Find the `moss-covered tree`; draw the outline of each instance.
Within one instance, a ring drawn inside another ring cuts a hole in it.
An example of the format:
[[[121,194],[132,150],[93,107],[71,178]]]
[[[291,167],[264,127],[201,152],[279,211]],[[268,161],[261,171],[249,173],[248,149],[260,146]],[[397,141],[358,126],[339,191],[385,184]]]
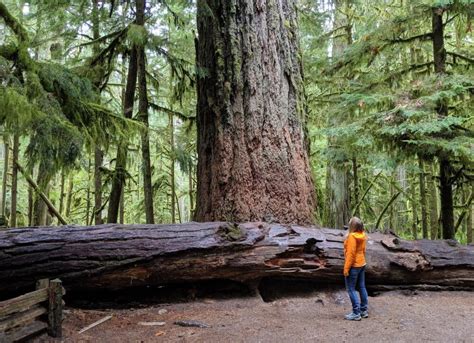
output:
[[[197,12],[198,40],[197,44],[198,92],[197,120],[198,136],[197,204],[195,218],[200,221],[219,220],[245,221],[254,220],[307,223],[313,222],[315,199],[304,129],[305,121],[301,60],[298,45],[296,1],[288,0],[253,1],[199,0]]]

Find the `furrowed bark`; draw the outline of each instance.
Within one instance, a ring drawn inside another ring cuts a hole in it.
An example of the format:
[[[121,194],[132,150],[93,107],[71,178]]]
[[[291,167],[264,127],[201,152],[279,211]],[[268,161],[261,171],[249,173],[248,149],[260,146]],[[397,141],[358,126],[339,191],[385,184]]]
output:
[[[198,137],[197,198],[195,218],[200,221],[219,220],[242,221],[263,219],[291,223],[313,223],[315,199],[303,128],[305,120],[301,61],[298,55],[296,5],[294,0],[267,1],[235,0],[218,0],[214,1],[198,1],[197,22],[199,37],[197,44],[198,91],[197,118]]]

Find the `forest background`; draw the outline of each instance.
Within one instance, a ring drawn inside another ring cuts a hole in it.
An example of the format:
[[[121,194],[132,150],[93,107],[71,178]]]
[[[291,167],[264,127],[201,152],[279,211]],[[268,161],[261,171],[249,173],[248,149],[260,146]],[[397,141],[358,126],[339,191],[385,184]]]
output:
[[[196,204],[196,79],[204,73],[195,64],[196,11],[201,2],[178,0],[101,1],[97,0],[46,1],[7,0],[0,2],[0,113],[2,128],[1,170],[2,180],[1,213],[10,226],[55,225],[62,223],[88,225],[109,222],[132,223],[178,223],[192,220]],[[341,228],[353,214],[360,216],[369,230],[391,230],[405,238],[455,238],[464,243],[473,241],[473,148],[474,40],[472,24],[473,1],[381,0],[370,1],[330,0],[297,1],[299,42],[304,75],[306,125],[312,175],[317,195],[316,222],[323,226]],[[443,74],[439,73],[439,60],[433,50],[439,28],[444,41]],[[446,200],[452,199],[452,225],[446,224]],[[136,87],[126,81],[134,72],[136,76]],[[35,187],[49,200],[44,201]]]

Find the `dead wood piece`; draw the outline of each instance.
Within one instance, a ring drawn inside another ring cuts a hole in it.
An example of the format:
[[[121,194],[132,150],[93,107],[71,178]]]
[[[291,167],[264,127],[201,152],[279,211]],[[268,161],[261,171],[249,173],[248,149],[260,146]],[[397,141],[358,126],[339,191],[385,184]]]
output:
[[[81,334],[103,323],[109,320],[114,316],[110,315],[107,315],[109,316],[104,317],[97,321],[85,327],[78,332],[80,334]]]
[[[179,326],[186,327],[191,327],[206,328],[210,328],[211,326],[207,324],[198,321],[192,320],[182,320],[178,321],[175,321],[174,324]]]

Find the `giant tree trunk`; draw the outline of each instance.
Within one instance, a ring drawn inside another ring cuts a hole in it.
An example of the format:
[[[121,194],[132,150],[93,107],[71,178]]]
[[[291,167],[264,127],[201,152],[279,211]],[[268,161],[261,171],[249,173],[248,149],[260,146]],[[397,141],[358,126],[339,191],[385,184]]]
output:
[[[198,1],[198,11],[197,16],[199,39],[197,43],[198,87],[197,121],[198,133],[197,201],[195,217],[198,221],[221,220],[244,221],[265,219],[291,223],[309,223],[313,221],[315,198],[303,128],[305,117],[303,102],[301,61],[298,54],[296,9],[294,0],[272,0],[266,1],[244,0],[216,0],[212,1]]]
[[[256,285],[260,280],[271,278],[304,279],[322,283],[334,283],[343,284],[342,271],[344,261],[343,252],[344,232],[339,230],[263,223],[231,224],[230,223],[192,223],[177,225],[124,225],[116,224],[91,227],[30,228],[14,229],[0,233],[0,294],[22,290],[33,285],[36,279],[60,277],[68,290],[83,289],[123,289],[138,286],[159,285],[217,279],[231,280]],[[370,286],[427,288],[438,289],[474,289],[474,246],[459,246],[455,241],[404,241],[393,236],[372,233],[367,246],[367,281]]]

